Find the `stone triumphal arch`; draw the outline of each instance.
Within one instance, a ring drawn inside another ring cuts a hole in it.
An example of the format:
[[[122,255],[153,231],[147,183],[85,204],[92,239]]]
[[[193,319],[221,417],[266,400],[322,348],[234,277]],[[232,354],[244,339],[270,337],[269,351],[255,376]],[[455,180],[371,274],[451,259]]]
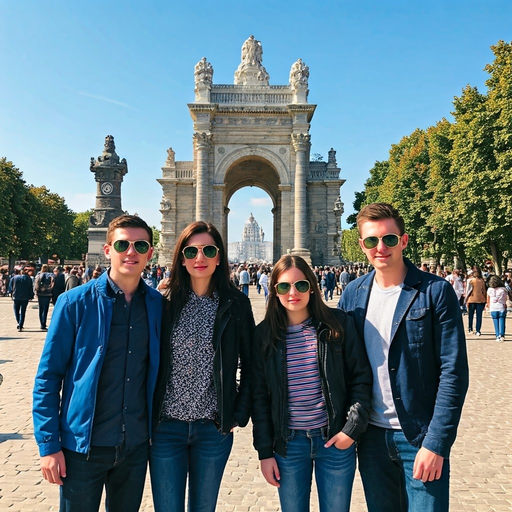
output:
[[[340,179],[334,150],[329,151],[328,161],[310,161],[310,124],[317,106],[307,103],[309,70],[300,58],[291,66],[289,85],[269,85],[269,76],[262,62],[262,44],[252,36],[243,44],[241,62],[236,71],[233,85],[213,84],[213,66],[204,58],[195,65],[195,102],[188,105],[193,122],[193,161],[176,161],[174,151],[169,148],[160,183],[164,191],[161,204],[162,222],[160,264],[168,264],[172,258],[172,250],[182,229],[193,220],[208,220],[218,227],[227,243],[228,204],[233,194],[244,186],[256,186],[266,191],[273,201],[274,261],[287,252],[301,255],[316,265],[339,264],[341,227],[340,220],[343,209],[340,197],[340,187],[345,180]]]

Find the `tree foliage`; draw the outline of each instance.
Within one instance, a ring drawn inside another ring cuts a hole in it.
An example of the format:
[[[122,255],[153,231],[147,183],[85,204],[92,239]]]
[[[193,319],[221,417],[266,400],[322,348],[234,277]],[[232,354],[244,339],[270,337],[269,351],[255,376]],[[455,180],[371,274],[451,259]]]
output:
[[[61,196],[52,192],[45,186],[37,187],[26,184],[21,171],[5,158],[0,158],[0,196],[2,200],[2,207],[0,211],[0,255],[5,256],[14,256],[18,259],[34,261],[41,257],[43,261],[49,256],[57,255],[59,258],[80,259],[82,254],[87,251],[87,239],[88,219],[91,212],[87,212],[76,214],[70,210]]]
[[[363,262],[367,259],[359,245],[359,234],[356,228],[352,228],[348,230],[343,230],[342,235],[342,241],[341,245],[342,255],[343,259],[352,262]]]
[[[468,85],[454,101],[453,124],[444,118],[434,126],[424,130],[418,129],[391,147],[387,162],[377,162],[371,171],[363,192],[357,193],[354,204],[355,214],[348,219],[353,224],[357,213],[364,205],[377,201],[391,202],[403,215],[410,238],[408,253],[417,262],[423,258],[457,257],[462,266],[479,262],[491,255],[497,273],[501,271],[503,258],[508,259],[512,253],[512,230],[509,225],[512,214],[512,43],[499,42],[491,47],[495,60],[484,68],[490,75],[486,83],[487,89],[485,94]]]

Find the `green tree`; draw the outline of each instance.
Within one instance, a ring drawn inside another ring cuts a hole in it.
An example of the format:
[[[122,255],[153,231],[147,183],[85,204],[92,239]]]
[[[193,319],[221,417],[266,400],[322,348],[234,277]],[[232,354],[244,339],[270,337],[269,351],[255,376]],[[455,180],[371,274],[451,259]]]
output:
[[[71,245],[68,257],[72,259],[81,259],[83,254],[86,254],[88,250],[88,237],[89,219],[94,209],[91,209],[84,212],[76,213],[74,214],[73,225],[73,229],[71,239]]]
[[[60,259],[70,257],[72,250],[73,227],[74,215],[65,203],[64,199],[57,194],[50,192],[45,186],[39,187],[30,186],[29,193],[37,200],[37,225],[33,234],[33,243],[30,255],[32,259],[41,256],[45,259],[50,255],[57,254]]]
[[[348,230],[343,230],[342,235],[342,241],[341,245],[342,255],[343,259],[352,262],[361,262],[366,261],[366,257],[360,247],[359,242],[359,234],[356,228],[352,228]]]

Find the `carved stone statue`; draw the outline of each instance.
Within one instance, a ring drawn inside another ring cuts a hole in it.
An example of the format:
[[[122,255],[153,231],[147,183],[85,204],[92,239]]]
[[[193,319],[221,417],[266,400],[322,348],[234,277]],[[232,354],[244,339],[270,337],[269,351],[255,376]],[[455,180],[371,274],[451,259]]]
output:
[[[167,151],[167,156],[168,154],[165,164],[167,166],[173,166],[175,163],[175,153],[172,148],[171,146]]]
[[[234,83],[238,85],[268,85],[269,76],[266,70],[262,65],[262,60],[263,52],[261,42],[255,39],[252,34],[243,44],[241,52],[241,62],[235,73],[235,78]]]
[[[202,84],[212,84],[213,74],[213,69],[212,65],[208,62],[204,56],[200,61],[196,64],[194,72],[195,78],[195,85]]]
[[[308,86],[309,71],[309,67],[299,58],[292,66],[291,68],[289,80],[291,87],[295,88],[299,85],[303,85]]]

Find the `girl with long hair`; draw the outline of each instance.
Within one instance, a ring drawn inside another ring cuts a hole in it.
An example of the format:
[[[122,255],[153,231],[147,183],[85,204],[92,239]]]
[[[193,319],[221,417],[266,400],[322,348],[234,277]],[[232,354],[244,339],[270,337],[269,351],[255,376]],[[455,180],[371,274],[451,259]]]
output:
[[[250,414],[251,345],[254,321],[249,299],[231,284],[227,255],[222,238],[214,225],[198,220],[186,227],[181,234],[175,247],[171,274],[167,290],[162,324],[161,363],[155,394],[154,410],[156,414],[150,456],[151,481],[155,511],[185,511],[185,488],[188,477],[188,511],[193,512],[214,511],[222,477],[233,443],[233,427],[247,425]],[[240,368],[240,378],[237,382],[237,369]]]
[[[502,280],[497,275],[492,275],[489,279],[489,287],[487,291],[487,306],[493,320],[496,338],[497,343],[505,341],[505,327],[507,311],[507,306],[508,292]]]
[[[483,313],[487,300],[487,295],[485,282],[482,276],[480,269],[476,268],[473,272],[471,278],[467,280],[466,297],[466,304],[468,308],[468,332],[473,332],[473,320],[476,313],[476,322],[474,334],[477,336],[481,336],[481,330]]]
[[[312,473],[314,468],[321,512],[341,512],[349,510],[356,461],[355,442],[367,426],[372,388],[372,374],[363,343],[359,340],[352,319],[342,311],[331,309],[323,302],[317,280],[313,272],[305,260],[298,256],[286,255],[277,262],[271,274],[268,305],[265,318],[256,328],[253,349],[253,410],[252,415],[254,444],[261,462],[261,470],[268,483],[277,487],[283,512],[304,512],[309,510]]]

